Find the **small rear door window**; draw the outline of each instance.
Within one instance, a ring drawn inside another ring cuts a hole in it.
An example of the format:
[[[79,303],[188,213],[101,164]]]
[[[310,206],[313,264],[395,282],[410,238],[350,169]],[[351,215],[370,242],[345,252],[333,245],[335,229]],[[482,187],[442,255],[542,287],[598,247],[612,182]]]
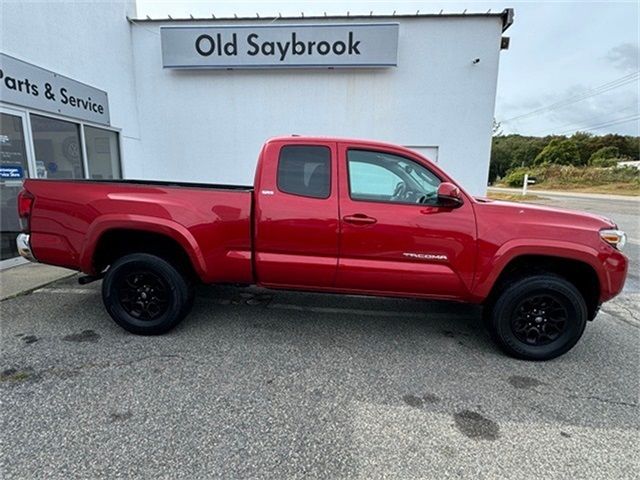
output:
[[[280,191],[291,194],[314,198],[327,199],[330,195],[330,179],[331,157],[329,148],[321,146],[291,145],[282,147],[280,152],[277,176],[277,186]]]

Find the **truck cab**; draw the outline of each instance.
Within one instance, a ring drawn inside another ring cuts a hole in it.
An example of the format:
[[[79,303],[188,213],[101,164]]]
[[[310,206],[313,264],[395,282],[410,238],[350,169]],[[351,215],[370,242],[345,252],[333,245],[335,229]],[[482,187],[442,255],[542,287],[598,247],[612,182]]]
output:
[[[257,280],[264,286],[281,288],[335,290],[359,293],[457,299],[468,299],[475,267],[476,225],[470,197],[454,187],[444,197],[440,186],[451,186],[451,179],[442,171],[411,150],[383,143],[315,138],[286,137],[271,140],[264,146],[255,181],[255,259]]]

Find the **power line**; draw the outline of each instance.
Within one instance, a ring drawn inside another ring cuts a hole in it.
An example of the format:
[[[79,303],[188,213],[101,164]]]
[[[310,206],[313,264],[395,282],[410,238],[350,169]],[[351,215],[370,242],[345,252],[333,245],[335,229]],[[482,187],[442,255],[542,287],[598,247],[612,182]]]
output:
[[[636,82],[640,76],[640,72],[637,71],[593,88],[582,93],[554,103],[544,106],[523,114],[515,116],[501,122],[502,123],[507,123],[511,121],[534,116],[567,106],[591,97],[599,95],[628,84]]]
[[[596,124],[580,128],[575,128],[568,130],[562,131],[557,135],[563,135],[568,133],[572,133],[576,131],[583,131],[596,130],[607,127],[640,119],[640,115],[636,114],[624,117],[610,120],[606,122],[603,122]]]
[[[602,120],[603,114],[598,115],[590,117],[582,120],[578,122],[573,121],[553,128],[556,129],[562,129],[568,127],[575,128],[585,124],[599,119],[602,121],[611,121],[609,120]],[[633,110],[638,113],[638,105],[630,105],[625,108],[616,110],[615,112],[606,112],[604,115],[607,115],[613,113],[622,113]],[[533,134],[537,136],[541,135],[545,132],[547,132],[551,129],[548,128],[544,130],[535,130]],[[552,133],[549,134],[552,135]]]
[[[506,122],[535,115],[562,107],[606,92],[627,84],[635,82],[640,74],[640,72],[634,72],[614,80],[588,90],[579,94],[543,107],[540,107],[532,111],[511,118],[506,120]]]
[[[549,105],[525,114],[514,117],[505,121],[506,123],[516,120],[532,117],[550,112],[573,104],[581,101],[607,92],[628,84],[637,82],[637,78],[631,78],[631,79],[615,84],[591,93],[573,97],[564,101]]]
[[[633,115],[616,119],[606,122],[594,125],[588,127],[580,128],[576,131],[600,130],[599,129],[615,125],[626,123],[640,119],[640,115],[636,114]],[[568,133],[572,133],[576,130],[572,129],[570,130],[564,131],[557,134],[558,135],[564,135]]]

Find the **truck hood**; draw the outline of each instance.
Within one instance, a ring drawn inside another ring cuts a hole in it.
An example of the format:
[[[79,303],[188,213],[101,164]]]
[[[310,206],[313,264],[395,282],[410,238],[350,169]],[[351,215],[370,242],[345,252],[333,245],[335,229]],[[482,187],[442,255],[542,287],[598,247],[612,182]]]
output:
[[[606,228],[617,228],[614,222],[606,217],[585,212],[525,203],[520,203],[496,200],[479,197],[476,204],[476,213],[481,215],[485,212],[502,217],[506,223],[511,222],[522,223],[530,225],[553,225],[566,228],[589,229],[599,230]]]

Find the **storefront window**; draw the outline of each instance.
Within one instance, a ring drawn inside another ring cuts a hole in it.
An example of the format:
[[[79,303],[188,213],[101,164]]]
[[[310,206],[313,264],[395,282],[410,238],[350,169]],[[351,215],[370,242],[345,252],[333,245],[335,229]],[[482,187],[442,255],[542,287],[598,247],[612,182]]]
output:
[[[18,256],[15,240],[21,229],[17,211],[17,197],[25,178],[66,179],[122,179],[118,133],[110,130],[27,112],[19,112],[3,107],[0,116],[0,261]],[[25,132],[30,122],[31,132]],[[86,163],[82,153],[86,151]]]
[[[67,179],[84,178],[84,173],[81,150],[79,124],[33,114],[30,116],[36,163],[36,174],[38,178]]]
[[[89,174],[89,178],[96,179],[116,179],[121,178],[118,137],[118,133],[94,127],[84,126],[84,133],[87,156]]]
[[[16,236],[21,231],[17,210],[17,196],[21,188],[23,179],[27,177],[28,167],[22,117],[15,115],[0,113],[0,219],[1,229],[0,260],[15,257],[17,253],[15,242]]]

